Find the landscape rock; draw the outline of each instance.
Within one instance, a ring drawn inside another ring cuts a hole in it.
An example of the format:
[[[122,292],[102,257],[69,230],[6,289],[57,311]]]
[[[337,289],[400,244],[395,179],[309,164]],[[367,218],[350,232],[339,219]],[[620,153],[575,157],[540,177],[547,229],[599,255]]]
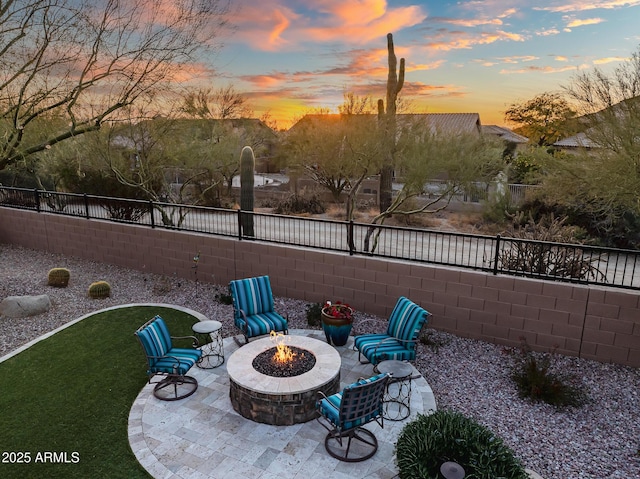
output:
[[[30,295],[28,296],[9,296],[3,299],[0,303],[0,316],[6,316],[12,318],[20,318],[37,315],[47,312],[51,306],[51,302],[48,295]]]

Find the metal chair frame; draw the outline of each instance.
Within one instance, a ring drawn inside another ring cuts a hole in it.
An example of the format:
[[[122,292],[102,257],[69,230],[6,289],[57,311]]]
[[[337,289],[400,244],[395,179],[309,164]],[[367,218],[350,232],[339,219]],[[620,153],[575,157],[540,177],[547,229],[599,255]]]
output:
[[[152,380],[154,376],[165,376],[155,384],[153,391],[154,396],[160,400],[169,401],[174,401],[188,397],[195,393],[198,387],[198,382],[194,377],[178,373],[182,366],[187,367],[187,371],[191,367],[184,360],[169,354],[158,356],[150,355],[138,334],[159,318],[159,316],[155,316],[146,322],[136,330],[135,334],[147,358],[149,368],[147,372],[149,384],[154,384]],[[151,372],[156,361],[165,358],[171,359],[174,362],[173,367],[173,373],[169,373],[156,371]],[[191,339],[193,347],[197,348],[199,344],[198,339],[194,336],[170,336],[171,340],[178,339]],[[173,397],[162,394],[166,388],[173,387]],[[187,389],[184,393],[178,393],[178,388],[186,385]],[[202,352],[194,349],[196,351]]]
[[[384,427],[383,408],[383,398],[390,376],[382,373],[378,378],[372,381],[361,380],[344,388],[342,392],[338,408],[321,392],[322,399],[317,402],[318,422],[329,431],[325,439],[325,448],[330,456],[345,462],[358,462],[370,459],[378,450],[378,441],[374,434],[362,426],[374,421],[382,428]],[[320,403],[323,398],[327,401],[324,403],[338,411],[338,420],[336,424],[321,412]],[[356,456],[349,455],[353,441],[357,441],[366,452]],[[343,439],[347,440],[345,446]]]

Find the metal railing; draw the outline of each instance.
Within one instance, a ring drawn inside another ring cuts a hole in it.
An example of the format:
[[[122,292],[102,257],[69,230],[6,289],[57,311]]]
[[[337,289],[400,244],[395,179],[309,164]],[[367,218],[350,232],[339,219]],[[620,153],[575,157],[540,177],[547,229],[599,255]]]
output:
[[[5,187],[0,187],[0,206],[32,210],[37,212],[111,221],[231,237],[241,240],[259,241],[343,252],[353,255],[365,255],[452,266],[503,274],[640,290],[640,251],[536,241],[496,236],[465,234],[432,230],[310,218],[148,201]],[[246,219],[252,223],[252,228],[247,230]]]

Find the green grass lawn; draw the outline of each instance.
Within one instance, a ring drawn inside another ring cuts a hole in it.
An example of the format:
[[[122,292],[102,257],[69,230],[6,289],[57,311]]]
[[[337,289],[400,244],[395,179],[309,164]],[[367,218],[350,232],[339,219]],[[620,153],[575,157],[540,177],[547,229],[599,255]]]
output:
[[[164,318],[172,336],[191,335],[196,318],[184,312],[165,308],[137,306],[98,313],[58,333],[0,364],[0,478],[83,478],[146,478],[150,477],[138,463],[128,444],[127,424],[130,408],[146,381],[146,358],[133,331],[157,313]],[[29,463],[11,464],[21,458]],[[51,460],[64,460],[65,456],[68,463],[55,463]]]

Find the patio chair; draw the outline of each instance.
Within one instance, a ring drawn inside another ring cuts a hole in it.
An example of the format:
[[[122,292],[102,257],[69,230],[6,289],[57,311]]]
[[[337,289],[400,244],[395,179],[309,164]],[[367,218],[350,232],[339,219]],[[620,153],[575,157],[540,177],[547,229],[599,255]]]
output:
[[[377,375],[367,379],[362,379],[345,387],[342,391],[328,397],[319,392],[322,397],[316,404],[316,410],[319,415],[318,422],[329,431],[325,439],[325,448],[332,457],[345,462],[357,462],[366,460],[373,456],[378,448],[378,441],[374,434],[363,426],[373,421],[377,422],[379,426],[383,428],[383,399],[389,377],[387,373]]]
[[[230,295],[232,296],[234,311],[234,323],[242,333],[246,343],[252,338],[268,334],[272,331],[288,334],[288,321],[274,310],[274,302],[269,276],[256,277],[238,280],[232,280],[229,285]]]
[[[171,337],[165,322],[160,316],[156,316],[139,328],[135,333],[141,344],[147,358],[149,382],[156,374],[166,376],[156,384],[153,391],[154,396],[160,400],[171,401],[185,398],[191,395],[196,391],[198,384],[196,379],[186,374],[190,368],[200,360],[202,352],[198,349],[173,347],[172,339],[192,339],[194,346],[198,344],[196,338],[192,336],[180,337]]]
[[[389,319],[386,333],[356,335],[354,339],[354,348],[358,350],[360,362],[369,362],[375,365],[384,360],[390,360],[411,361],[415,359],[417,342],[421,331],[430,315],[427,311],[405,297],[399,297]],[[366,361],[361,360],[362,356],[366,357]]]

